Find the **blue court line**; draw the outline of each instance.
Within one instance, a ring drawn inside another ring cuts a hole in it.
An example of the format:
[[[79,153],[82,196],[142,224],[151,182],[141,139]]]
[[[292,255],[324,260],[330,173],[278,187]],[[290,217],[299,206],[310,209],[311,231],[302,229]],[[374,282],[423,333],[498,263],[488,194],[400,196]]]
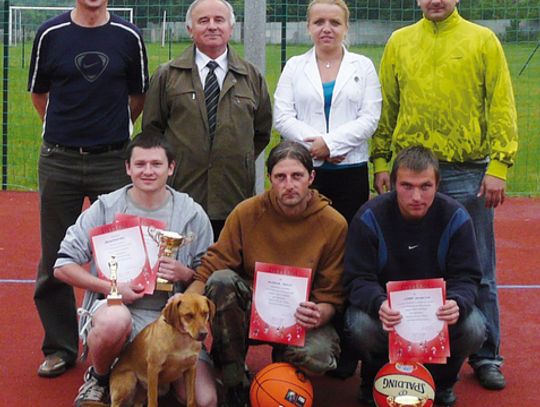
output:
[[[0,279],[0,284],[34,284],[36,280],[30,279]],[[497,287],[500,289],[540,289],[540,285],[533,284],[531,285],[498,285]]]

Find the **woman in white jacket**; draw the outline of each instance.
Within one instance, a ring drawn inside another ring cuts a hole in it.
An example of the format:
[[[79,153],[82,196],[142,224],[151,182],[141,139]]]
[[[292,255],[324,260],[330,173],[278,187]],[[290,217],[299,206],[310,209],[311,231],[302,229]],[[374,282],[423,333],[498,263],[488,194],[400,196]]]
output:
[[[308,30],[315,46],[305,54],[291,58],[287,63],[280,78],[274,97],[274,125],[283,138],[302,142],[310,149],[316,168],[314,187],[331,199],[335,208],[350,222],[359,207],[369,198],[368,157],[368,142],[378,125],[382,101],[380,85],[374,65],[368,57],[348,52],[343,43],[348,29],[349,9],[343,0],[312,0],[308,7]]]

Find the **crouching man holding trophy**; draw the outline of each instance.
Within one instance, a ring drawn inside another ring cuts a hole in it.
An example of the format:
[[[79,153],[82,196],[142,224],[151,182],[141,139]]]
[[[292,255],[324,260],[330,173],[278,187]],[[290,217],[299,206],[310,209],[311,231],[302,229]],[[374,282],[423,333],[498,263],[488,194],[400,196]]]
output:
[[[210,222],[202,207],[186,194],[174,191],[166,185],[167,178],[173,173],[175,165],[173,152],[161,134],[148,130],[135,137],[127,149],[126,171],[133,183],[109,194],[101,195],[79,218],[68,230],[60,248],[55,266],[55,277],[69,284],[86,290],[80,314],[80,336],[91,364],[84,377],[84,381],[75,400],[75,406],[94,405],[109,405],[108,380],[111,366],[122,350],[144,327],[158,318],[171,293],[152,289],[154,284],[147,284],[145,272],[138,271],[138,276],[126,276],[125,270],[134,269],[130,265],[135,259],[148,257],[143,247],[133,244],[135,235],[141,240],[141,229],[139,219],[150,219],[165,225],[168,230],[181,237],[191,232],[197,235],[197,240],[183,250],[177,251],[184,239],[171,245],[165,242],[169,232],[162,232],[160,247],[163,255],[159,258],[158,275],[173,283],[175,291],[192,282],[194,270],[213,239]],[[196,370],[196,405],[217,405],[214,380],[207,355],[201,353]],[[109,233],[104,244],[107,249],[97,262],[92,261],[96,240],[91,231],[102,226],[112,225],[112,231],[122,221],[121,237]],[[183,379],[174,384],[179,400],[185,401]],[[99,278],[97,269],[110,271],[107,279]],[[134,229],[133,235],[127,235],[129,229]],[[82,266],[90,263],[89,271]]]

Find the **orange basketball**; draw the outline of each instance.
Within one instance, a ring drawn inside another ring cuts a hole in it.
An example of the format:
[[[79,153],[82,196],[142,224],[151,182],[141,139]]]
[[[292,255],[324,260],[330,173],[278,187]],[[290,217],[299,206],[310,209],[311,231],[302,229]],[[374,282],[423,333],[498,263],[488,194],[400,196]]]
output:
[[[416,398],[421,401],[425,399],[424,407],[432,407],[434,402],[435,390],[435,386],[434,381],[430,373],[422,364],[413,362],[414,363],[388,363],[380,369],[375,378],[373,391],[374,401],[378,407],[388,407],[397,404],[389,403],[393,400],[400,402],[396,398],[401,398],[409,400]],[[406,405],[414,405],[412,403]]]
[[[257,373],[253,380],[250,390],[250,397],[251,407],[311,407],[313,403],[313,389],[310,381],[301,370],[288,363],[274,363],[265,367]]]

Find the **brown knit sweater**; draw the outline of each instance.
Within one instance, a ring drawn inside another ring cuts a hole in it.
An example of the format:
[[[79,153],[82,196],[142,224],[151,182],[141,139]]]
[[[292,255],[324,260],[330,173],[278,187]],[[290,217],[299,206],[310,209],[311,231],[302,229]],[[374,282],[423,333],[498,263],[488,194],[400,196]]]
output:
[[[253,281],[255,262],[262,262],[310,268],[314,271],[310,300],[316,303],[331,303],[339,309],[343,303],[344,297],[342,286],[343,258],[347,227],[346,221],[337,211],[330,207],[329,200],[315,191],[304,213],[296,217],[285,216],[277,204],[275,195],[271,190],[244,201],[233,210],[227,219],[218,241],[209,248],[195,274],[195,279],[205,283],[213,271],[224,269],[233,269],[246,280]]]

